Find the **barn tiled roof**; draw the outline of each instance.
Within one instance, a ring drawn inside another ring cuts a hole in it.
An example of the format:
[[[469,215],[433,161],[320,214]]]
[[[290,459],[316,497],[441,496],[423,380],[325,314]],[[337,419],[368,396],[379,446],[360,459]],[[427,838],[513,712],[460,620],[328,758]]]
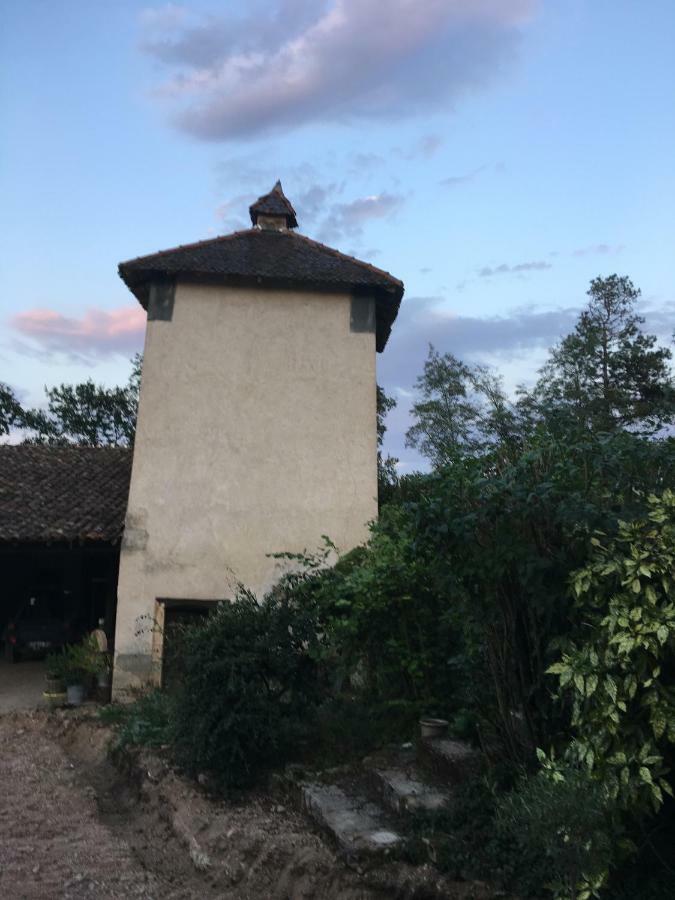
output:
[[[114,448],[58,447],[23,445],[0,445],[0,542],[117,541],[122,534],[129,490],[132,452],[128,450]]]
[[[146,310],[152,281],[172,279],[216,283],[266,285],[272,287],[337,291],[374,296],[376,307],[376,345],[379,352],[384,349],[403,296],[404,284],[387,272],[289,230],[272,230],[256,227],[228,235],[178,247],[121,263],[118,273]]]

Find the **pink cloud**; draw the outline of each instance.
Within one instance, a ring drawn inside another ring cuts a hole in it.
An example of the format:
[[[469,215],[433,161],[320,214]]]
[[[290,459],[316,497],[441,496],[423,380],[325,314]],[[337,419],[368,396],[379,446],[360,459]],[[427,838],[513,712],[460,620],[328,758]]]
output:
[[[451,109],[458,95],[495,79],[515,51],[522,28],[539,8],[540,0],[391,0],[384,4],[379,0],[270,0],[264,17],[256,10],[248,15],[203,17],[195,14],[160,31],[151,27],[142,48],[169,67],[170,75],[157,92],[173,110],[177,127],[206,140],[239,138],[320,121],[343,122],[363,117],[396,119],[422,113],[430,108]],[[437,149],[433,141],[416,149],[419,154],[429,156]]]
[[[88,309],[81,318],[69,317],[50,309],[34,309],[12,316],[10,326],[24,336],[32,339],[48,352],[64,352],[71,355],[90,358],[115,354],[130,355],[142,348],[146,317],[145,312],[138,306],[129,305],[110,311],[93,308]]]

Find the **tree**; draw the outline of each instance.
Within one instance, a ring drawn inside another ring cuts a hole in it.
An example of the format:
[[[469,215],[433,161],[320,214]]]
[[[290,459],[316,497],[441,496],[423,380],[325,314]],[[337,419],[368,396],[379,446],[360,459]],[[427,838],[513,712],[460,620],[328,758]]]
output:
[[[0,382],[0,435],[7,435],[13,426],[20,427],[24,413],[22,408],[12,389],[9,385]]]
[[[675,421],[675,397],[669,363],[671,351],[656,346],[656,336],[644,334],[640,327],[645,320],[634,312],[640,293],[628,277],[615,275],[593,279],[588,290],[589,304],[580,316],[574,331],[552,350],[549,361],[544,366],[531,398],[541,410],[570,412],[585,426],[602,432],[624,427],[643,434],[652,434]]]
[[[419,399],[413,404],[411,412],[415,421],[406,434],[406,445],[418,448],[437,468],[449,464],[459,456],[482,456],[502,443],[506,449],[517,439],[517,424],[515,412],[503,392],[499,378],[485,367],[467,365],[449,353],[441,355],[431,344],[423,373],[418,378],[416,383]]]
[[[76,385],[65,384],[46,390],[48,401],[46,410],[34,409],[26,411],[23,416],[22,426],[33,434],[27,439],[34,443],[59,444],[75,444],[83,446],[132,446],[134,442],[142,361],[141,355],[137,354],[132,361],[132,371],[126,386],[109,388],[94,383],[91,379]]]
[[[390,455],[383,457],[382,452],[383,440],[387,429],[385,423],[386,416],[391,409],[395,408],[397,404],[395,399],[388,396],[382,387],[377,384],[377,444],[378,448],[377,455],[378,497],[381,504],[385,498],[389,497],[398,480],[396,466],[398,460]]]

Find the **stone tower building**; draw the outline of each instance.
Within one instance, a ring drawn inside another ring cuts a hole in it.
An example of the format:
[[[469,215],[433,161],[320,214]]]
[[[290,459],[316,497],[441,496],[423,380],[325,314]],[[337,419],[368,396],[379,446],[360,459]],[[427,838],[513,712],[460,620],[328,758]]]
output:
[[[158,678],[161,659],[161,629],[168,609],[230,598],[237,580],[261,593],[279,576],[272,553],[317,548],[324,533],[344,552],[367,539],[367,523],[377,515],[375,352],[384,349],[403,294],[403,284],[387,273],[298,234],[295,211],[278,184],[250,207],[252,228],[128,261],[118,267],[122,278],[147,312],[143,373],[129,500],[119,572],[114,690],[119,697],[130,687]]]

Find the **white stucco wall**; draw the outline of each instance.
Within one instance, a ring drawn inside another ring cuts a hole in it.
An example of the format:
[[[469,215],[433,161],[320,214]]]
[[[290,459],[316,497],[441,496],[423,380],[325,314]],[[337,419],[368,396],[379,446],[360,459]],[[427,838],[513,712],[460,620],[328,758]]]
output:
[[[325,533],[344,551],[367,539],[366,523],[377,515],[375,334],[351,332],[349,295],[177,284],[172,321],[148,321],[139,413],[128,512],[119,573],[114,689],[117,694],[146,677],[154,641],[150,622],[157,613],[157,598],[214,599],[227,597],[238,579],[259,593],[275,582],[279,565],[265,554],[316,548]]]

